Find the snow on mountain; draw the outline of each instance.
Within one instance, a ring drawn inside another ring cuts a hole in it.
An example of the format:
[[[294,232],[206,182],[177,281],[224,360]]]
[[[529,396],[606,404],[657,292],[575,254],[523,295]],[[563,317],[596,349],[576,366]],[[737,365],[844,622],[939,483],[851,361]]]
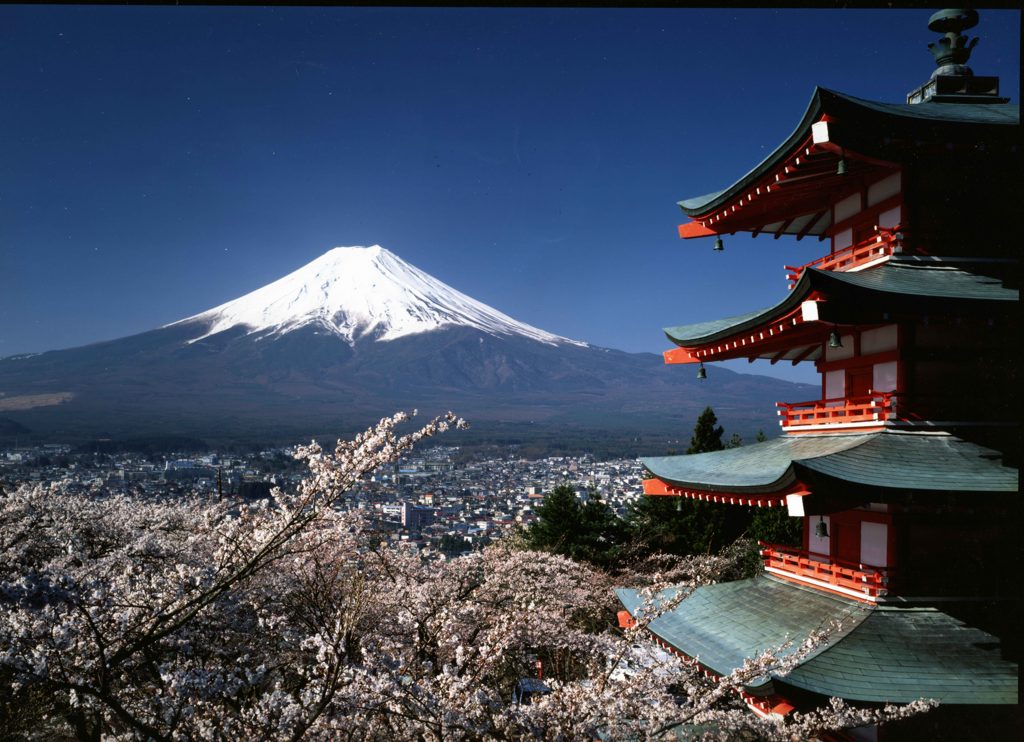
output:
[[[244,296],[172,324],[201,323],[206,325],[205,332],[188,342],[193,343],[206,337],[240,325],[248,328],[249,334],[276,335],[311,325],[325,329],[353,345],[362,337],[384,341],[452,326],[471,327],[496,336],[519,335],[551,345],[568,344],[585,347],[586,343],[565,338],[520,322],[456,290],[406,262],[378,245],[367,247],[337,247],[292,273]]]

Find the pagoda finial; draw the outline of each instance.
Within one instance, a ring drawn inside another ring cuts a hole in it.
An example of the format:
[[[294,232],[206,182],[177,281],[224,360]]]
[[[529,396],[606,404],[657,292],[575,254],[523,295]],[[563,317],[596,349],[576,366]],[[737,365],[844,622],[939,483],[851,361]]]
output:
[[[928,29],[944,35],[936,42],[927,45],[934,58],[937,66],[926,83],[908,94],[907,103],[912,104],[929,102],[944,103],[1006,103],[1008,99],[1000,97],[998,76],[976,76],[966,64],[979,38],[969,39],[963,32],[978,25],[978,13],[972,9],[945,9],[934,13],[929,20]]]
[[[969,40],[961,32],[974,27],[978,22],[978,13],[972,9],[944,9],[933,14],[929,19],[928,28],[932,31],[945,34],[938,42],[929,44],[928,48],[934,56],[938,69],[934,74],[973,75],[972,71],[965,66],[974,47],[979,42],[977,37]]]

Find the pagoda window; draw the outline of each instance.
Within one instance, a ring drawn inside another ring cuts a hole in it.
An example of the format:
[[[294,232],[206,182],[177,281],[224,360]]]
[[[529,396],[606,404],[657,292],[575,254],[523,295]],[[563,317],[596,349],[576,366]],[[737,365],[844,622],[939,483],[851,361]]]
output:
[[[896,349],[898,344],[898,330],[897,325],[891,324],[862,331],[860,338],[860,354],[867,355]]]
[[[892,324],[861,331],[857,336],[850,335],[842,336],[842,347],[834,348],[826,346],[823,373],[823,399],[830,400],[863,396],[875,392],[897,392],[899,365],[893,353],[898,350],[899,334],[897,325]]]
[[[901,193],[901,173],[895,173],[887,177],[868,186],[867,193],[867,207],[873,207]],[[894,225],[879,225],[882,226],[896,226]]]
[[[902,208],[899,204],[893,207],[879,213],[877,220],[877,224],[880,228],[889,229],[896,229],[902,222]]]
[[[834,560],[845,563],[849,566],[870,567],[889,569],[893,567],[895,548],[891,513],[873,512],[862,509],[854,509],[826,515],[815,515],[804,517],[805,550],[810,558],[830,562]],[[828,535],[824,537],[817,536],[819,519],[825,523]]]
[[[840,224],[861,211],[862,205],[862,195],[859,191],[843,199],[836,203],[833,208],[833,219],[835,224]]]
[[[853,243],[853,228],[846,228],[836,233],[833,238],[832,253],[850,247]]]
[[[860,562],[871,566],[888,566],[888,524],[868,521],[861,521],[861,534],[860,543],[861,549]]]
[[[869,185],[866,189],[852,194],[837,202],[833,206],[832,253],[873,240],[876,236],[878,229],[894,229],[902,224],[902,206],[901,173],[894,173]]]
[[[897,390],[898,382],[898,365],[896,360],[883,363],[875,364],[872,368],[872,379],[871,390],[879,392],[891,392]]]
[[[823,376],[824,385],[823,394],[823,399],[835,399],[845,397],[846,391],[846,377],[844,369],[825,372]]]

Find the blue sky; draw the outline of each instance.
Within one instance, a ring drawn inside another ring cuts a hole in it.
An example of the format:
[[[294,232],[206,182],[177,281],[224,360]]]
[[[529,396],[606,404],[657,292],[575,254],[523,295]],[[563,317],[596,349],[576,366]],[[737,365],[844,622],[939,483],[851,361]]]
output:
[[[0,90],[6,109],[0,125],[0,356],[78,345],[145,331],[237,297],[299,267],[334,246],[381,244],[440,280],[515,317],[556,333],[623,350],[659,352],[669,346],[659,328],[736,314],[779,301],[785,292],[783,264],[813,260],[826,250],[824,243],[735,235],[723,253],[712,253],[710,240],[680,241],[678,200],[724,188],[756,164],[794,129],[817,85],[876,100],[899,102],[931,73],[929,10],[288,8],[0,6]],[[971,65],[977,74],[999,74],[1004,95],[1019,101],[1019,11],[982,11]],[[736,369],[809,380],[814,367],[739,363]]]

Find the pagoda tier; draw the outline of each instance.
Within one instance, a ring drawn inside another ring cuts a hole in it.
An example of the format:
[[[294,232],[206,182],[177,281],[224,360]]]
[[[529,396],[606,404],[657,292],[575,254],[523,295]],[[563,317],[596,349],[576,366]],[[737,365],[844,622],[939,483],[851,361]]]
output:
[[[946,433],[887,431],[878,433],[817,436],[784,436],[752,445],[708,453],[640,459],[652,476],[644,482],[645,494],[709,499],[708,495],[719,497],[716,501],[750,506],[751,501],[785,501],[792,515],[818,515],[869,503],[901,504],[933,495],[945,503],[950,496],[976,500],[979,495],[1015,494],[1018,489],[1018,470],[1001,464],[999,453]]]
[[[749,658],[826,626],[839,624],[827,643],[813,651],[785,677],[768,677],[746,689],[751,695],[794,697],[793,689],[829,697],[866,702],[905,703],[924,697],[936,699],[941,704],[1017,704],[1018,666],[1001,658],[996,637],[974,628],[935,608],[874,606],[798,587],[767,575],[755,578],[701,587],[648,625],[648,630],[663,643],[718,675],[726,675]],[[635,590],[617,589],[617,596],[633,619],[643,615],[643,601]],[[655,603],[675,597],[674,588],[656,596]]]
[[[794,434],[821,434],[928,426],[940,422],[948,428],[985,421],[987,425],[1012,422],[1013,389],[1004,383],[1014,374],[1015,356],[1012,351],[1018,331],[1017,311],[1019,296],[1015,275],[1017,263],[1008,259],[952,258],[894,255],[867,269],[847,272],[808,267],[801,270],[795,285],[781,301],[772,307],[720,320],[666,328],[666,336],[680,347],[664,352],[666,364],[693,364],[740,358],[814,363],[823,377],[820,399],[777,402],[781,430]],[[979,384],[971,377],[972,367],[959,361],[964,357],[973,358],[996,383]]]
[[[975,544],[974,559],[989,554],[991,563],[999,563],[1002,520],[1011,514],[1018,487],[1018,470],[1003,464],[997,452],[946,433],[885,431],[880,433],[782,437],[748,446],[700,454],[640,459],[650,475],[643,484],[647,496],[672,496],[739,506],[785,506],[790,516],[804,518],[801,548],[762,544],[761,555],[765,571],[785,580],[869,603],[887,603],[917,594],[1002,595],[1008,590],[1001,572],[977,573],[974,561],[968,563],[959,554],[965,544]],[[976,516],[979,508],[1002,514],[990,521]],[[943,568],[939,573],[920,563],[923,554]],[[921,520],[921,509],[941,514]]]
[[[934,154],[942,154],[949,179],[952,155],[974,156],[978,141],[985,141],[986,160],[1003,154],[1018,157],[1018,106],[1001,103],[930,103],[926,106],[868,101],[817,87],[802,120],[791,135],[761,163],[725,190],[681,201],[678,206],[693,220],[680,226],[680,237],[693,238],[744,231],[756,234],[815,236],[822,240],[841,231],[852,215],[835,206],[872,183],[889,182],[905,169],[911,170],[903,189],[920,190],[916,171]],[[873,200],[867,192],[865,205],[881,212],[901,202],[896,192],[883,188]],[[930,234],[921,233],[921,245],[931,246]]]
[[[663,329],[667,337],[679,347],[663,353],[667,364],[707,362],[740,358],[796,362],[822,360],[824,343],[835,326],[870,326],[929,317],[974,318],[1003,321],[1015,316],[1020,293],[1009,276],[1017,267],[1016,262],[987,262],[969,258],[959,259],[893,256],[883,265],[857,272],[841,272],[810,267],[803,269],[793,289],[776,305],[742,315]]]
[[[704,364],[731,359],[813,362],[821,378],[821,398],[776,403],[782,437],[753,445],[685,456],[645,458],[644,493],[747,507],[781,505],[802,521],[798,545],[759,544],[764,574],[755,578],[699,588],[648,625],[659,641],[722,676],[759,653],[839,622],[829,641],[783,678],[766,678],[743,696],[759,714],[821,706],[829,696],[869,704],[935,698],[945,707],[991,706],[983,715],[965,708],[958,733],[946,724],[954,717],[940,707],[942,738],[961,739],[977,732],[979,717],[994,718],[993,705],[1017,704],[1018,615],[1019,515],[1017,459],[1019,455],[1019,236],[1015,221],[1022,201],[1019,109],[999,96],[995,80],[973,78],[966,62],[968,38],[956,35],[978,21],[973,11],[949,10],[933,14],[928,28],[947,35],[931,47],[939,66],[927,84],[909,96],[915,105],[877,103],[818,88],[797,127],[767,158],[728,188],[678,203],[690,220],[678,228],[684,240],[744,232],[830,241],[820,257],[804,265],[785,266],[788,291],[776,305],[745,314],[664,329],[674,348],[664,353],[666,364],[701,364],[697,377],[715,383]],[[643,605],[634,591],[618,590],[626,624],[636,621]],[[1005,738],[1009,723],[998,722],[989,738]],[[946,55],[954,36],[963,60]]]

